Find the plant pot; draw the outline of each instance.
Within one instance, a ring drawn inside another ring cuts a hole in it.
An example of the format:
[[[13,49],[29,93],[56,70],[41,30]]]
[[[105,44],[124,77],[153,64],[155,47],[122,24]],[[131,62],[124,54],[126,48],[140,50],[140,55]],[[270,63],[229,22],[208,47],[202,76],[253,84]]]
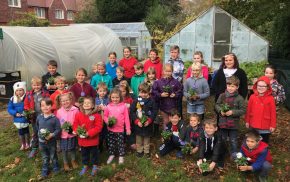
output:
[[[203,172],[202,171],[202,176],[206,176],[210,173],[207,171]]]

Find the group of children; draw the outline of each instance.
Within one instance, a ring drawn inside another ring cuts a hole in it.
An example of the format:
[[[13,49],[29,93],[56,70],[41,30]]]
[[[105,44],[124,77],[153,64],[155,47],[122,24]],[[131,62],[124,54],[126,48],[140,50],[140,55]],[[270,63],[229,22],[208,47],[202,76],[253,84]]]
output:
[[[48,73],[41,78],[33,77],[31,81],[31,91],[26,92],[26,82],[18,82],[13,85],[14,94],[8,105],[8,111],[14,118],[14,123],[17,128],[21,141],[21,150],[31,149],[29,157],[34,157],[40,149],[43,161],[42,176],[46,177],[50,172],[49,165],[51,159],[54,173],[59,171],[57,148],[61,150],[63,158],[63,167],[65,171],[70,170],[70,162],[73,169],[78,168],[76,157],[77,148],[80,148],[83,166],[80,175],[84,175],[88,171],[90,163],[92,164],[91,175],[96,175],[99,156],[99,149],[107,148],[109,155],[107,164],[111,163],[117,154],[119,164],[124,164],[125,143],[129,143],[136,151],[137,157],[150,157],[150,138],[153,133],[153,128],[159,128],[156,117],[159,113],[163,122],[162,129],[172,133],[168,140],[163,138],[159,151],[162,157],[177,148],[176,157],[183,157],[182,148],[187,145],[191,145],[191,154],[198,153],[198,167],[206,160],[210,160],[209,171],[213,170],[216,165],[222,170],[226,153],[226,142],[229,137],[230,149],[233,159],[238,151],[238,136],[240,117],[245,114],[246,127],[255,129],[248,132],[241,149],[243,155],[251,158],[249,165],[238,167],[242,171],[258,171],[260,177],[264,178],[271,167],[268,146],[270,133],[276,129],[276,114],[275,103],[283,101],[283,89],[274,78],[275,69],[270,66],[266,68],[265,76],[259,78],[253,87],[254,94],[250,97],[247,108],[244,99],[238,92],[240,82],[238,78],[234,76],[226,77],[226,89],[224,93],[220,94],[215,105],[215,111],[219,115],[218,121],[211,119],[204,120],[205,107],[204,102],[210,95],[208,80],[208,69],[203,60],[202,52],[198,51],[194,54],[193,64],[188,70],[184,82],[184,65],[179,56],[179,46],[173,46],[170,51],[171,59],[162,66],[158,53],[155,49],[150,50],[149,59],[143,64],[137,61],[132,55],[129,47],[124,48],[124,58],[117,64],[116,59],[117,55],[113,52],[109,53],[107,64],[100,62],[93,66],[90,82],[87,80],[88,74],[84,68],[79,68],[75,73],[76,82],[68,88],[64,77],[57,73],[57,63],[53,60],[49,61],[47,67]],[[182,114],[182,101],[184,97],[187,103],[188,122],[184,121]],[[30,143],[29,124],[31,124],[33,129],[32,139]],[[71,125],[71,129],[67,130],[67,126]]]

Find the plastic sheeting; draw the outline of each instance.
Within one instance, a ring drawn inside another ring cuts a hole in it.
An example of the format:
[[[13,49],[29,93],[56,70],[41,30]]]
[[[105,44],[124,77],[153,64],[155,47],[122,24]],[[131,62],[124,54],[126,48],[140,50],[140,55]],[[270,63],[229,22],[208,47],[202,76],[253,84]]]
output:
[[[4,38],[2,42],[0,40],[0,71],[10,71],[21,70],[22,80],[23,80],[29,83],[33,75],[34,76],[43,76],[47,71],[46,67],[48,60],[52,59],[58,61],[58,71],[69,80],[74,78],[76,68],[84,67],[90,72],[92,65],[99,61],[106,61],[109,52],[114,51],[120,55],[122,52],[122,47],[121,42],[116,34],[108,28],[100,25],[89,24],[61,27],[9,27],[3,26]]]

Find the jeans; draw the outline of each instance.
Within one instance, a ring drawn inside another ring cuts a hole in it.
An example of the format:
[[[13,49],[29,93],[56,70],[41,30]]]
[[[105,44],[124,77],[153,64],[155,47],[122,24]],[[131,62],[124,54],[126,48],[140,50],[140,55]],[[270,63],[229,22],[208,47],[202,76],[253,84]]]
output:
[[[268,172],[270,171],[272,167],[271,163],[270,163],[267,161],[266,160],[263,164],[261,169],[256,171],[255,170],[255,174],[257,174],[259,176],[263,177],[267,177],[268,176]]]
[[[42,171],[47,172],[49,171],[49,167],[50,161],[51,160],[53,165],[53,169],[54,171],[58,171],[59,169],[58,159],[56,151],[56,141],[49,141],[48,143],[44,143],[40,142],[39,146],[42,156],[43,164]]]
[[[33,133],[31,143],[31,148],[33,149],[37,149],[39,145],[38,138],[38,132],[36,131],[38,131],[37,127],[36,122],[33,122],[32,125]]]
[[[98,146],[89,146],[87,147],[81,147],[81,149],[82,161],[83,165],[89,165],[90,159],[91,156],[91,161],[93,165],[97,165],[98,161],[99,151]]]
[[[181,142],[181,141],[178,136],[173,135],[170,141],[168,141],[162,144],[159,148],[160,155],[163,156],[169,153],[175,149],[176,149],[180,150],[182,145]]]
[[[234,129],[220,129],[222,136],[223,141],[226,142],[228,137],[229,137],[230,141],[231,149],[230,153],[231,151],[231,153],[238,152],[238,150],[237,146],[238,146],[237,142],[238,130]]]

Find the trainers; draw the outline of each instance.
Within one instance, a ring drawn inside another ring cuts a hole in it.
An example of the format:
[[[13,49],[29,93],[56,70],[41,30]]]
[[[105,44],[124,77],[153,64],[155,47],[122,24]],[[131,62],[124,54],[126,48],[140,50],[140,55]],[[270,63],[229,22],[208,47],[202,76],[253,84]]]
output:
[[[119,160],[119,164],[124,164],[124,157],[121,157],[120,155]]]
[[[25,150],[26,146],[22,144],[20,150]]]
[[[143,152],[138,152],[137,151],[136,156],[139,158],[143,157]]]
[[[92,176],[95,176],[97,172],[97,165],[93,165],[93,167],[91,173]]]
[[[176,157],[179,158],[183,158],[183,155],[181,151],[179,151],[176,153]]]
[[[88,166],[83,166],[83,167],[79,174],[80,175],[82,176],[83,175],[88,171]]]
[[[32,149],[30,153],[29,154],[28,158],[34,158],[38,152],[37,149]]]
[[[30,147],[29,143],[26,143],[25,150],[31,149],[30,148]]]
[[[115,156],[114,155],[110,155],[107,161],[107,164],[110,164],[113,160]]]

